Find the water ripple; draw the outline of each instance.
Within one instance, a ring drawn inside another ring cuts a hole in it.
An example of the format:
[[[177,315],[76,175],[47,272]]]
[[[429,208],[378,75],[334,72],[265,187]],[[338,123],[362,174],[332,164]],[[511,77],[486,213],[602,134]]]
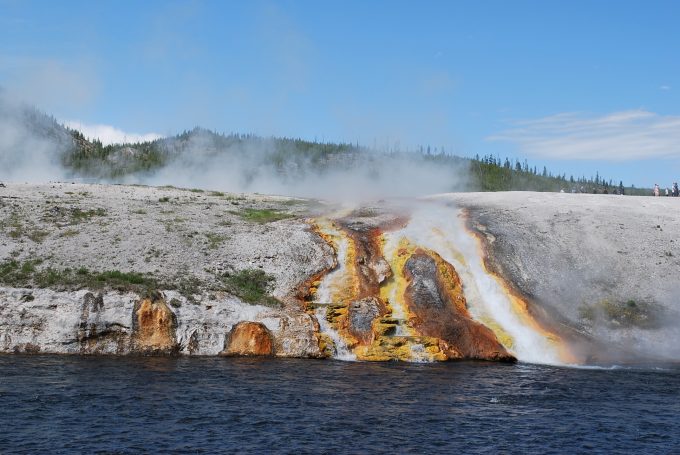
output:
[[[0,356],[0,453],[216,453],[443,453],[457,451],[476,453],[673,452],[680,444],[680,418],[680,370],[673,366],[662,371],[636,370],[590,370],[471,362],[422,365],[354,363],[300,360],[195,358],[132,358],[33,356]]]

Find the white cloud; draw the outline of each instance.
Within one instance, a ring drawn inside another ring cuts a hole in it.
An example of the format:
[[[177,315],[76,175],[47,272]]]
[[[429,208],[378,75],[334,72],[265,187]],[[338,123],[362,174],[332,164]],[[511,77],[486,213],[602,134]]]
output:
[[[83,123],[78,121],[67,121],[63,123],[69,128],[79,130],[87,139],[99,139],[105,145],[117,143],[134,143],[155,140],[164,136],[155,133],[147,133],[143,134],[126,132],[109,125],[104,125],[96,124],[92,125]]]
[[[661,115],[642,109],[610,113],[603,116],[589,116],[578,113],[563,113],[539,119],[513,122],[513,127],[487,138],[487,140],[511,142],[517,144],[523,153],[536,157],[555,159],[625,161],[641,159],[680,157],[680,116]]]

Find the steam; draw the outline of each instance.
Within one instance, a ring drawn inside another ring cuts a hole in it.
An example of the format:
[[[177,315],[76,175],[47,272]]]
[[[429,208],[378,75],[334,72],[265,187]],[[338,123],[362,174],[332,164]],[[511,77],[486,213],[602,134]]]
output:
[[[0,91],[0,179],[6,181],[39,182],[85,178],[105,183],[134,183],[154,186],[165,185],[231,192],[252,192],[327,199],[346,202],[391,197],[409,197],[464,189],[467,184],[466,162],[462,164],[449,159],[445,163],[432,161],[417,154],[379,152],[351,147],[340,152],[328,152],[323,144],[314,144],[311,149],[306,144],[254,137],[226,138],[198,129],[179,137],[159,139],[153,144],[162,151],[164,163],[161,167],[139,172],[137,164],[139,147],[118,145],[108,158],[99,162],[85,174],[79,175],[62,164],[63,157],[76,147],[70,133],[54,119],[7,97]],[[133,135],[128,137],[120,130],[98,128],[85,131],[85,136],[111,143],[112,136],[130,140],[153,139],[158,135]],[[110,178],[111,170],[128,169],[122,177]],[[71,128],[79,126],[70,122]]]
[[[128,177],[125,182],[153,185],[170,185],[233,192],[252,192],[327,199],[346,202],[367,200],[389,197],[405,197],[460,190],[466,186],[466,169],[463,165],[441,164],[427,161],[421,156],[413,154],[393,154],[379,153],[366,150],[328,155],[321,159],[314,149],[302,155],[295,145],[269,139],[251,139],[236,143],[225,149],[216,148],[209,133],[198,133],[191,135],[188,141],[181,143],[181,151],[174,141],[166,140],[171,160],[167,165],[158,170]]]
[[[8,99],[0,91],[0,179],[13,181],[34,182],[43,182],[48,180],[63,179],[66,174],[59,161],[60,153],[66,151],[71,141],[70,136],[57,126],[54,120],[35,111],[12,101]]]
[[[461,277],[470,313],[476,320],[486,324],[502,339],[505,333],[512,340],[512,344],[505,346],[521,361],[544,364],[565,364],[566,358],[561,352],[562,346],[551,341],[549,337],[519,315],[515,310],[507,294],[500,285],[486,270],[474,238],[466,231],[460,211],[445,204],[446,196],[440,196],[424,201],[413,211],[408,225],[399,231],[389,233],[390,238],[406,237],[414,243],[437,252],[441,257],[454,266]]]

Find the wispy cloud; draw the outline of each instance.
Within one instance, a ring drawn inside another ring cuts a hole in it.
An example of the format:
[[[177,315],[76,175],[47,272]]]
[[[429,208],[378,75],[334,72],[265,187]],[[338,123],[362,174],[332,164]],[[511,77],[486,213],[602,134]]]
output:
[[[660,90],[665,91],[671,90],[671,87],[668,85],[661,85],[659,88]]]
[[[0,58],[0,80],[7,91],[6,95],[15,102],[27,103],[53,113],[63,112],[75,108],[82,108],[93,102],[100,88],[100,84],[95,65],[93,61],[85,59],[64,60],[15,57],[4,58]]]
[[[603,116],[590,116],[578,113],[563,113],[538,119],[513,122],[511,128],[491,136],[486,140],[511,142],[517,144],[523,153],[536,157],[555,159],[627,161],[642,159],[680,157],[680,116],[661,115],[642,109],[610,113]]]
[[[146,133],[142,134],[138,133],[126,132],[109,125],[93,124],[85,124],[79,121],[67,121],[63,123],[69,128],[79,130],[83,135],[89,139],[99,139],[105,145],[117,143],[134,143],[154,140],[163,137],[156,133]]]

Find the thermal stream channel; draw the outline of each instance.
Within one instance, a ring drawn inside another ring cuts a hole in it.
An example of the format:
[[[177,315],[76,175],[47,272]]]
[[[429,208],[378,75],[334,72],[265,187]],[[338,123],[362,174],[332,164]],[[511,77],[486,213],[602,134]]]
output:
[[[394,231],[387,231],[382,234],[383,255],[391,265],[396,278],[402,275],[394,271],[402,266],[396,254],[407,244],[412,248],[421,247],[434,251],[453,266],[460,276],[469,312],[472,318],[485,325],[495,333],[499,341],[520,361],[544,364],[564,364],[570,362],[568,351],[558,337],[542,329],[522,306],[521,302],[515,302],[498,278],[488,272],[485,268],[478,239],[466,229],[462,211],[446,204],[445,195],[418,201],[418,207],[414,209],[406,226]],[[354,249],[353,240],[329,219],[317,220],[317,227],[336,252],[337,267],[321,279],[313,301],[319,305],[315,311],[321,331],[335,343],[335,358],[345,360],[357,360],[355,356],[344,341],[342,335],[326,320],[327,304],[350,304],[356,298],[358,291],[355,286],[358,281],[354,264]],[[389,303],[391,317],[400,321],[393,336],[410,337],[418,334],[407,324],[408,310],[403,293],[406,284],[401,277],[380,291],[383,299]],[[432,360],[427,355],[419,353],[418,346],[411,347],[411,361]]]
[[[318,306],[315,311],[315,315],[319,324],[320,331],[325,334],[333,341],[335,350],[333,358],[340,360],[353,361],[357,358],[351,351],[341,336],[326,319],[327,309],[324,305],[336,303],[344,303],[348,298],[352,299],[352,283],[348,274],[348,262],[352,261],[348,255],[350,241],[330,220],[318,220],[317,224],[324,233],[327,241],[330,241],[336,253],[337,267],[327,274],[321,282],[316,292],[314,301]]]
[[[487,325],[497,336],[503,345],[521,361],[544,364],[564,364],[566,354],[562,353],[559,340],[547,333],[543,333],[529,315],[521,314],[513,304],[507,293],[495,277],[488,273],[484,265],[477,239],[465,228],[463,215],[460,209],[449,207],[444,202],[425,201],[412,213],[410,221],[406,227],[388,235],[408,238],[412,243],[435,251],[445,260],[454,266],[461,279],[470,314],[474,319]]]

